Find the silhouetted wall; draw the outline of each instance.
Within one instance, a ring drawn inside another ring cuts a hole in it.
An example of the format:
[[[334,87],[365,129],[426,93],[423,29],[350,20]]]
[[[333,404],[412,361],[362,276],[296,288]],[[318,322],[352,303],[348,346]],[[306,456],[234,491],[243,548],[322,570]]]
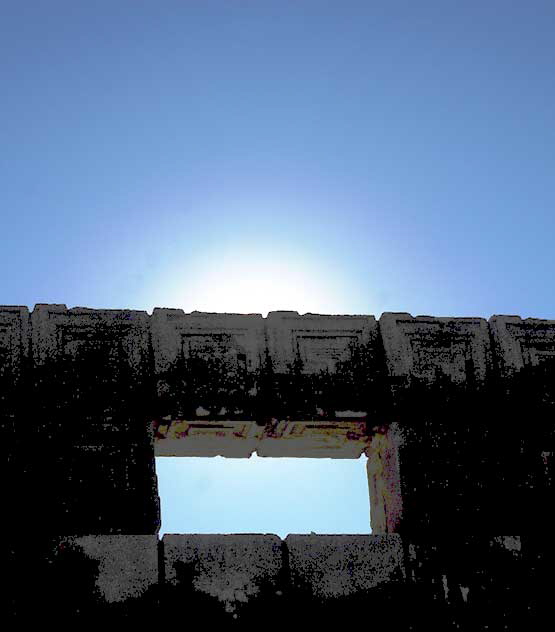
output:
[[[180,599],[215,622],[255,622],[262,611],[271,608],[282,624],[294,617],[304,623],[357,619],[390,622],[403,629],[425,629],[433,618],[446,629],[513,629],[546,611],[551,561],[547,529],[552,526],[555,378],[555,322],[498,315],[491,318],[439,318],[387,312],[377,321],[371,316],[332,316],[276,312],[267,315],[210,314],[158,308],[153,311],[69,309],[62,305],[37,305],[30,316],[26,307],[0,307],[0,414],[5,486],[4,515],[12,534],[6,557],[12,583],[5,602],[7,612],[26,619],[31,613],[24,597],[32,591],[46,616],[173,617]],[[180,419],[209,427],[243,421],[245,440],[254,441],[247,424],[279,438],[283,422],[325,425],[364,424],[369,446],[369,474],[380,534],[348,540],[350,536],[291,536],[283,542],[269,536],[248,536],[243,555],[236,536],[168,536],[158,542],[160,519],[154,456],[161,429]],[[248,570],[233,571],[235,559],[250,560]],[[210,571],[203,559],[221,559]],[[248,575],[261,562],[260,575]],[[507,532],[533,535],[503,536]]]

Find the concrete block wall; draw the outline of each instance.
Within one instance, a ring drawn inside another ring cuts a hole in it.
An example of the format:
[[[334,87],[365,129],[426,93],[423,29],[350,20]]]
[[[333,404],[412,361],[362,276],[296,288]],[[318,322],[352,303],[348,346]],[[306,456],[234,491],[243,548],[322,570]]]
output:
[[[273,534],[234,534],[230,535],[166,535],[160,540],[155,536],[105,535],[52,537],[39,543],[23,542],[28,581],[48,582],[49,586],[38,603],[46,617],[83,618],[102,616],[106,620],[134,617],[173,621],[203,619],[204,624],[247,624],[266,614],[281,623],[301,609],[313,615],[329,601],[337,605],[368,598],[377,587],[387,585],[391,587],[407,583],[400,536],[350,536],[290,535],[284,540]],[[22,621],[33,614],[24,608],[29,591],[17,591],[18,616]],[[42,554],[32,562],[30,550]]]
[[[525,536],[484,536],[430,535],[408,541],[399,535],[290,535],[284,540],[273,534],[237,534],[229,535],[166,535],[160,540],[155,536],[110,535],[106,536],[62,536],[39,539],[21,539],[16,554],[20,572],[10,574],[17,579],[14,606],[18,622],[35,621],[37,613],[42,623],[74,621],[115,624],[119,622],[183,625],[201,624],[252,629],[261,625],[338,626],[367,624],[402,630],[427,630],[431,627],[448,630],[519,630],[541,623],[541,617],[548,613],[549,577],[544,567],[553,561],[546,551],[545,541]]]
[[[15,424],[18,466],[12,478],[18,482],[20,498],[32,499],[16,518],[21,529],[31,528],[40,514],[42,529],[48,533],[155,533],[159,523],[159,511],[155,475],[153,446],[148,414],[151,376],[150,318],[146,313],[121,310],[68,309],[63,305],[37,305],[30,316],[24,310],[18,325],[28,333],[27,345],[12,345],[12,354],[20,353],[21,363],[25,367],[26,389],[22,395],[23,405]]]
[[[160,521],[154,457],[165,433],[179,424],[229,428],[228,456],[248,456],[254,449],[267,457],[293,453],[306,457],[313,440],[302,445],[302,424],[330,428],[335,423],[364,429],[373,509],[373,531],[401,535],[406,582],[445,617],[469,610],[470,597],[486,590],[485,575],[497,576],[493,560],[505,560],[509,577],[517,565],[537,590],[525,599],[539,608],[542,569],[546,569],[544,540],[526,536],[498,536],[508,530],[524,534],[553,527],[552,515],[555,389],[555,321],[503,316],[483,318],[447,318],[386,312],[377,322],[372,316],[336,316],[275,312],[267,315],[210,314],[163,309],[153,311],[67,309],[65,305],[36,305],[31,315],[25,306],[0,306],[0,415],[4,475],[11,483],[5,493],[5,514],[11,516],[13,530],[32,539],[42,534],[34,554],[10,553],[11,564],[42,559],[52,537],[156,537]],[[355,459],[361,449],[352,430],[334,454]],[[294,537],[285,547],[289,559],[297,546]],[[158,561],[158,583],[165,576]],[[14,509],[23,498],[23,511]],[[457,594],[457,607],[449,605]]]

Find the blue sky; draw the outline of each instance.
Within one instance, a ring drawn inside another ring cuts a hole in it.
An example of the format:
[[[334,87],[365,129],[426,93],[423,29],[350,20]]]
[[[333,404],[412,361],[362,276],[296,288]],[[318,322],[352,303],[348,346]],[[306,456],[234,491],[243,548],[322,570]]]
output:
[[[113,1],[86,3],[64,1],[4,2],[0,5],[1,153],[1,302],[5,304],[65,303],[69,306],[151,309],[160,306],[205,310],[267,313],[272,309],[380,315],[384,311],[488,317],[496,312],[554,319],[555,135],[555,6],[552,2],[448,1],[178,1]]]
[[[370,507],[366,468],[367,456],[355,459],[285,458],[262,458],[254,455],[247,459],[217,457],[213,458],[187,458],[157,457],[157,471],[162,513],[161,533],[272,533],[284,538],[290,533],[370,533]]]

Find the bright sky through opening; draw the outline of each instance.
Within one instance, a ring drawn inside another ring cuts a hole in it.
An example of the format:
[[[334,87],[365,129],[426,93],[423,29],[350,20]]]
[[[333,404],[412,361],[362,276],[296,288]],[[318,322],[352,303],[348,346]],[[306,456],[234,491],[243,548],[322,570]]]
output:
[[[156,465],[161,503],[162,524],[160,533],[272,533],[284,538],[291,533],[301,533],[370,534],[370,508],[365,455],[358,459],[306,458],[262,458],[254,455],[249,459],[215,457],[211,458],[189,457],[156,457]]]

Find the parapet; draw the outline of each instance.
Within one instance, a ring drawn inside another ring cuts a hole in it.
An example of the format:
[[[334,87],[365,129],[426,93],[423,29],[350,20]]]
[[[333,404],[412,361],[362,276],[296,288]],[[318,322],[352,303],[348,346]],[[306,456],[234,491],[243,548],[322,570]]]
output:
[[[478,388],[492,378],[504,380],[527,366],[546,365],[555,359],[555,321],[496,315],[490,318],[412,316],[407,313],[383,313],[378,322],[372,315],[327,315],[272,311],[265,319],[259,314],[220,314],[156,308],[150,316],[146,311],[95,309],[37,304],[31,314],[25,306],[0,306],[0,377],[8,400],[14,403],[15,391],[25,378],[47,386],[51,404],[55,396],[68,399],[60,380],[48,379],[61,372],[79,378],[125,382],[126,399],[148,407],[154,418],[245,420],[288,419],[343,420],[372,417],[384,404],[384,398],[412,381],[433,382],[440,375],[459,385],[471,380]]]

